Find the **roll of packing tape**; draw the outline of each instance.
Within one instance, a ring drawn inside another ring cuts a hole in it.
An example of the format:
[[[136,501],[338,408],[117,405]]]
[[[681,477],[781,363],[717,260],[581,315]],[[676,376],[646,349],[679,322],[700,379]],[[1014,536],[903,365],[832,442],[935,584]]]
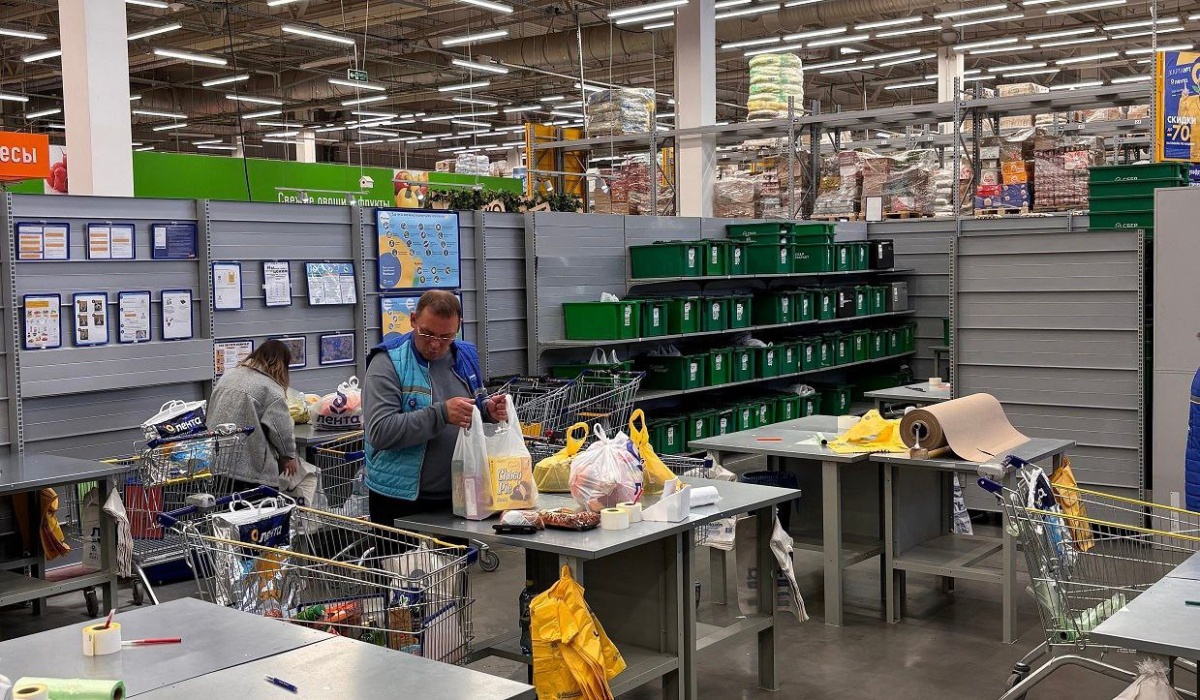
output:
[[[630,515],[629,511],[618,508],[608,508],[601,511],[601,529],[606,530],[621,530],[628,529],[630,522]]]
[[[941,386],[942,382],[942,377],[929,377],[929,385],[933,387]]]
[[[48,697],[52,700],[126,700],[126,690],[122,681],[117,680],[23,677],[16,681],[15,686],[44,685],[48,691]]]
[[[106,628],[104,624],[95,624],[84,628],[82,632],[82,648],[84,656],[100,656],[115,653],[122,649],[122,641],[120,623],[114,622]]]
[[[14,700],[49,700],[49,691],[47,685],[40,683],[28,683],[26,684],[13,686],[12,696]]]
[[[690,507],[696,507],[710,505],[714,504],[720,500],[720,494],[717,488],[713,486],[700,486],[690,488]]]
[[[636,503],[632,502],[627,502],[623,503],[619,503],[617,508],[628,511],[629,515],[630,524],[642,522],[642,505],[640,502]]]

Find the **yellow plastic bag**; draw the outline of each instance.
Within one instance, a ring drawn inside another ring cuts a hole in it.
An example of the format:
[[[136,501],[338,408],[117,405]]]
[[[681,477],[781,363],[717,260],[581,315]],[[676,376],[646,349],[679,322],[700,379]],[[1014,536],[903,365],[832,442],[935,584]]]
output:
[[[610,700],[614,697],[608,682],[626,668],[623,658],[585,602],[583,588],[574,580],[569,567],[563,566],[559,581],[531,601],[530,607],[533,656],[533,677],[538,700]]]
[[[589,426],[583,422],[579,422],[569,428],[566,434],[567,444],[563,449],[551,456],[539,461],[535,468],[534,475],[536,486],[539,492],[556,493],[566,493],[570,491],[569,479],[571,462],[573,458],[581,449],[589,434]]]
[[[1070,517],[1088,517],[1084,504],[1075,490],[1078,486],[1071,467],[1069,459],[1064,458],[1062,465],[1054,471],[1050,479],[1056,500],[1062,511],[1068,525],[1071,529],[1071,537],[1076,548],[1082,552],[1086,552],[1093,548],[1093,539],[1090,525],[1086,522]]]
[[[908,449],[901,439],[899,429],[900,420],[883,419],[877,410],[870,410],[859,421],[842,435],[829,442],[828,449],[841,454],[850,454],[872,452],[906,453]]]
[[[675,474],[666,466],[654,451],[650,442],[643,409],[636,409],[631,416],[629,423],[629,435],[643,462],[643,490],[648,494],[658,494],[662,492],[666,482],[676,478]]]

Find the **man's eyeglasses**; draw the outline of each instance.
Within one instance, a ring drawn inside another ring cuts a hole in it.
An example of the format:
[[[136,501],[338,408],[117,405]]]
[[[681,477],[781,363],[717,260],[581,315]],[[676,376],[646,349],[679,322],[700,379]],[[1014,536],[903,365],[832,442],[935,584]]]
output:
[[[431,342],[448,343],[453,342],[456,338],[458,334],[442,335],[437,335],[426,332],[419,328],[414,327],[414,331],[416,335],[426,340]]]

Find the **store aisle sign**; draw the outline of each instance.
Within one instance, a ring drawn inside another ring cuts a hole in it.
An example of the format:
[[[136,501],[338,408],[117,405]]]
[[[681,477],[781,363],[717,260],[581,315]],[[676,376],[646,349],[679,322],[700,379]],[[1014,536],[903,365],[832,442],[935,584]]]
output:
[[[48,135],[32,134],[0,131],[0,181],[14,181],[49,178],[50,173],[50,148]]]
[[[1200,53],[1191,51],[1181,52],[1160,52],[1156,66],[1156,116],[1155,131],[1157,160],[1162,161],[1192,162],[1200,161],[1200,75]]]

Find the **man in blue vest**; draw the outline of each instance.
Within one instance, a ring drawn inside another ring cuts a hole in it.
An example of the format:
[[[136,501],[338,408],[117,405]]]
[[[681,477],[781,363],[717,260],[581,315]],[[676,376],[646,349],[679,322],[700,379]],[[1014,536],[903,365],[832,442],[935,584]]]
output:
[[[477,351],[473,344],[456,339],[461,325],[461,310],[457,297],[449,291],[433,290],[423,294],[410,318],[413,331],[375,347],[370,353],[363,391],[364,426],[366,441],[366,483],[369,489],[369,509],[372,522],[393,527],[395,519],[418,513],[451,509],[452,485],[450,464],[460,428],[470,426],[473,408],[478,407],[486,421],[499,422],[507,418],[506,403],[503,396],[486,397]]]

